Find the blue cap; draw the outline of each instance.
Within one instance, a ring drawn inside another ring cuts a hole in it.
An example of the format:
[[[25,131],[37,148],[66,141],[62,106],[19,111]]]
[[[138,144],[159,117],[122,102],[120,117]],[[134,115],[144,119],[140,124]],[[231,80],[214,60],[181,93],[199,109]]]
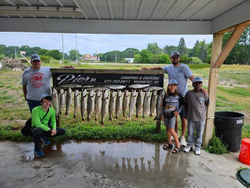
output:
[[[52,100],[52,96],[48,94],[43,94],[40,99],[41,102],[43,99]]]
[[[176,55],[180,56],[180,53],[177,51],[173,51],[170,56],[171,57],[175,56]]]
[[[39,56],[40,55],[34,54],[32,55],[31,56],[31,61],[38,60],[40,61],[41,60]]]
[[[175,79],[171,79],[168,84],[168,85],[172,84],[176,84],[177,86],[177,81]]]
[[[193,79],[193,83],[198,82],[204,83],[203,82],[203,81],[201,77],[196,77]]]

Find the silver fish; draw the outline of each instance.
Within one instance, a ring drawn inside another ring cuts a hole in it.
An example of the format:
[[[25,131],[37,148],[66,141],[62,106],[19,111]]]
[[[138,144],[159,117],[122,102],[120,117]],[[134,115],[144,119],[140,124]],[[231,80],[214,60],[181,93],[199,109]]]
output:
[[[59,112],[59,102],[57,90],[54,88],[52,90],[52,103],[56,113],[57,116]]]
[[[62,114],[62,108],[64,103],[65,105],[65,93],[63,89],[60,89],[59,92],[58,96],[59,100],[59,114]]]
[[[137,89],[141,89],[149,86],[149,84],[143,84],[145,85],[139,84],[135,84],[127,86],[130,88]]]
[[[127,86],[121,85],[109,85],[105,87],[108,87],[109,89],[118,90],[123,89]]]
[[[96,91],[95,104],[95,120],[97,120],[97,117],[98,119],[100,112],[101,114],[102,99],[102,92],[99,90]]]
[[[110,91],[107,90],[103,91],[102,105],[101,116],[101,124],[104,124],[104,121],[106,116],[108,112],[109,100],[109,92]]]
[[[156,118],[155,116],[154,120],[160,120],[161,118],[161,105],[164,93],[164,91],[160,91],[158,95],[157,94],[156,107]]]
[[[150,86],[146,88],[145,87],[144,91],[148,90],[152,91],[157,90],[155,91],[163,90],[163,88],[161,87],[154,86]]]
[[[131,119],[131,116],[134,110],[136,101],[136,97],[137,93],[135,89],[132,89],[131,96],[130,96],[129,111],[129,116]]]
[[[147,115],[149,107],[150,107],[150,94],[151,94],[150,90],[147,90],[144,97],[143,112],[143,117],[144,119],[146,115]]]
[[[116,103],[115,114],[116,112],[116,117],[117,119],[122,108],[122,94],[121,90],[118,90],[117,92]]]
[[[128,107],[129,103],[129,94],[128,90],[125,90],[124,93],[123,102],[123,106],[122,104],[123,108],[123,115],[125,118],[126,114],[126,111]]]
[[[110,94],[109,109],[109,120],[112,120],[112,115],[115,109],[115,96],[116,96],[114,91],[111,91]]]
[[[80,91],[76,90],[74,92],[74,117],[73,115],[74,119],[76,116],[77,110],[78,112],[79,102],[79,92]]]
[[[68,115],[69,109],[71,107],[72,99],[72,89],[70,88],[68,88],[68,90],[66,94],[66,111],[65,115]]]
[[[86,120],[85,119],[85,115],[87,110],[87,98],[88,100],[87,95],[87,90],[82,88],[81,95],[81,104],[80,102],[81,109],[81,113],[82,121]]]
[[[153,90],[151,97],[150,106],[150,116],[152,116],[154,112],[156,106],[157,92],[156,90]]]
[[[109,88],[102,86],[97,87],[87,88],[85,89],[97,91],[98,89],[100,91],[109,90]]]
[[[95,94],[96,93],[92,90],[90,90],[88,95],[87,108],[87,120],[90,121],[91,116],[93,111],[94,111]]]
[[[141,114],[141,110],[143,107],[143,100],[144,92],[140,89],[138,93],[138,94],[136,102],[136,116],[138,119],[140,112]]]

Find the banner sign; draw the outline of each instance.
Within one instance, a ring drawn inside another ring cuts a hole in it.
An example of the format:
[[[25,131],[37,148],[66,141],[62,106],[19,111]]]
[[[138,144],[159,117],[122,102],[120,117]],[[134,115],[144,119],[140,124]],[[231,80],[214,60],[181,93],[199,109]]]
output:
[[[67,73],[65,73],[68,69],[64,69],[59,72],[60,71],[53,71],[53,69],[52,68],[53,86],[56,87],[74,87],[78,88],[79,87],[91,85],[95,86],[112,85],[123,85],[127,87],[130,85],[137,84],[154,86],[163,87],[164,73],[162,70],[160,75],[157,71],[158,74],[152,74],[152,71],[148,71],[148,73],[144,73],[147,71],[140,71],[122,70],[124,71],[118,70],[117,71],[113,70],[112,72],[103,70],[102,72],[98,71],[98,73],[91,73],[91,71],[86,71],[90,73],[87,73],[79,72],[79,70],[75,69],[75,73],[72,68],[71,71]],[[60,72],[63,71],[64,70],[64,74],[63,72]]]

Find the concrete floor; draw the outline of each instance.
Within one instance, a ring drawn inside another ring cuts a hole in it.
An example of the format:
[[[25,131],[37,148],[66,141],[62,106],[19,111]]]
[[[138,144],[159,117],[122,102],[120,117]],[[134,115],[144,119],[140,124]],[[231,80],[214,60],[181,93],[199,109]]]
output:
[[[174,155],[168,150],[166,151],[162,149],[162,144],[156,143],[134,142],[129,141],[125,142],[77,142],[73,141],[66,143],[47,146],[43,147],[45,156],[37,158],[33,154],[33,143],[18,143],[5,141],[0,143],[0,187],[6,188],[21,187],[55,187],[76,188],[80,187],[89,188],[95,187],[99,188],[136,187],[146,188],[177,187],[198,187],[219,188],[244,187],[237,179],[235,175],[239,168],[250,167],[238,161],[239,152],[223,155],[208,154],[203,150],[201,156],[196,156],[193,152],[187,153],[182,152]]]

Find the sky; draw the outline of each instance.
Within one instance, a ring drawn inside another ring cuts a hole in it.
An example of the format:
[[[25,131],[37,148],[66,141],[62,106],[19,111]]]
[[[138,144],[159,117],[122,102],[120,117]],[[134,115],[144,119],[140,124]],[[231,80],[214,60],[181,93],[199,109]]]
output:
[[[135,48],[139,50],[146,49],[149,42],[150,43],[156,43],[162,48],[167,45],[171,45],[178,46],[179,41],[181,37],[184,37],[186,44],[187,48],[192,48],[197,40],[201,41],[205,40],[206,44],[212,42],[212,35],[136,35],[114,34],[76,34],[46,33],[9,32],[0,32],[0,44],[3,44],[7,46],[18,46],[27,45],[33,47],[37,46],[46,49],[50,50],[57,49],[62,52],[63,51],[62,42],[62,36],[63,34],[64,48],[64,52],[67,53],[72,49],[76,49],[76,35],[77,37],[77,50],[82,54],[90,54],[92,55],[98,51],[98,53],[104,53],[110,51],[116,50],[123,51],[127,48]]]

